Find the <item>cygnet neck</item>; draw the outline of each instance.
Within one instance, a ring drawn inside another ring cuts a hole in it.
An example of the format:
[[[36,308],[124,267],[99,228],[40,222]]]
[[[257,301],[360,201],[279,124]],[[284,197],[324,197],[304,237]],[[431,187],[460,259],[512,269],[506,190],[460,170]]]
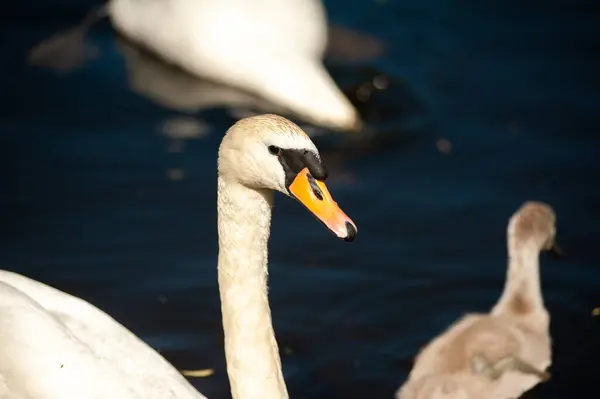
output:
[[[225,350],[229,380],[233,399],[287,399],[288,395],[282,372],[278,348],[273,329],[267,291],[268,242],[274,193],[269,190],[256,190],[218,176],[218,224],[219,246],[218,276],[225,342]]]
[[[538,328],[548,323],[542,295],[539,268],[540,247],[532,240],[523,241],[516,239],[515,235],[509,233],[508,242],[508,267],[505,285],[502,295],[491,313],[528,318],[528,320],[534,322]],[[533,317],[534,315],[541,316],[539,320]]]

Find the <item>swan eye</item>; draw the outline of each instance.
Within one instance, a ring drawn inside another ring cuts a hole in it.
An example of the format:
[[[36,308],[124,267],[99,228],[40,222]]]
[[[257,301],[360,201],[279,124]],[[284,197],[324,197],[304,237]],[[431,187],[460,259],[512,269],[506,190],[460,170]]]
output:
[[[268,149],[271,154],[279,156],[281,153],[281,148],[278,147],[273,145],[270,145],[268,148]]]

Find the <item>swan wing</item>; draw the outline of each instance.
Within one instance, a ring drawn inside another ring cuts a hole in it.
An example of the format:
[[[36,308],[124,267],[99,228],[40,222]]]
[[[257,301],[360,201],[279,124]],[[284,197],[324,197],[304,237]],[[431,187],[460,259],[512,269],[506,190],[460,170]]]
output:
[[[17,399],[25,398],[38,399],[78,399],[84,397],[92,399],[120,398],[125,399],[157,399],[162,398],[201,399],[205,397],[198,393],[176,369],[148,345],[107,314],[85,301],[23,276],[7,271],[0,271],[0,392],[0,396]]]

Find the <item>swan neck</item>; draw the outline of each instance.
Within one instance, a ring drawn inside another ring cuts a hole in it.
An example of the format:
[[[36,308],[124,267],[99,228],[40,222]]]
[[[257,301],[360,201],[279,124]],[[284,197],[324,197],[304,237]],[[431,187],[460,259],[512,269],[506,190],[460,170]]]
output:
[[[282,373],[278,348],[273,329],[267,291],[268,240],[270,233],[270,222],[273,199],[273,192],[268,190],[254,190],[235,182],[226,181],[219,176],[218,187],[218,222],[219,244],[218,279],[221,300],[227,367],[233,399],[287,399],[288,395]]]

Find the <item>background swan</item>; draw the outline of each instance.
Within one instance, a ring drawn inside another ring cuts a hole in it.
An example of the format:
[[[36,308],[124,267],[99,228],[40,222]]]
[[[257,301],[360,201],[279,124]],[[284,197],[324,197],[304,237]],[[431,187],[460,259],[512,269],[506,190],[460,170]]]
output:
[[[328,29],[325,10],[320,0],[255,0],[251,2],[240,0],[110,0],[103,8],[90,14],[80,26],[49,38],[32,49],[28,57],[30,64],[50,66],[60,71],[66,71],[98,53],[82,42],[86,31],[95,19],[108,15],[115,29],[128,38],[192,74],[246,90],[290,111],[308,122],[338,130],[359,130],[362,125],[358,112],[340,90],[325,68],[322,61],[327,49],[329,31],[341,45],[328,50],[334,57],[357,58],[373,57],[382,51],[382,45],[376,41],[342,29]]]
[[[277,343],[274,336],[267,294],[267,248],[274,191],[279,191],[300,201],[338,237],[348,241],[353,240],[357,231],[353,222],[344,214],[333,200],[322,180],[326,179],[327,172],[313,143],[297,126],[284,118],[273,115],[264,115],[239,121],[226,134],[219,149],[218,174],[218,217],[219,251],[218,270],[227,363],[233,399],[279,399],[288,397],[281,369]],[[115,320],[87,302],[15,273],[0,270],[0,397],[14,399],[182,399],[203,398],[178,371],[156,352]]]
[[[510,399],[518,397],[549,376],[545,371],[551,362],[551,341],[549,333],[549,315],[544,305],[540,285],[538,256],[541,250],[550,249],[554,246],[556,216],[550,206],[539,202],[526,202],[510,219],[507,231],[509,260],[506,284],[501,297],[489,314],[468,314],[453,325],[444,333],[430,342],[418,355],[408,380],[397,393],[397,399],[435,399],[439,398],[466,399]]]
[[[124,58],[127,74],[129,88],[135,93],[147,99],[168,109],[172,109],[187,114],[193,114],[201,110],[218,107],[226,107],[234,112],[244,112],[249,109],[256,110],[256,114],[264,114],[268,111],[277,113],[284,112],[285,109],[269,102],[260,97],[239,89],[195,76],[184,72],[179,68],[163,61],[150,52],[119,35],[116,40],[117,47]]]

